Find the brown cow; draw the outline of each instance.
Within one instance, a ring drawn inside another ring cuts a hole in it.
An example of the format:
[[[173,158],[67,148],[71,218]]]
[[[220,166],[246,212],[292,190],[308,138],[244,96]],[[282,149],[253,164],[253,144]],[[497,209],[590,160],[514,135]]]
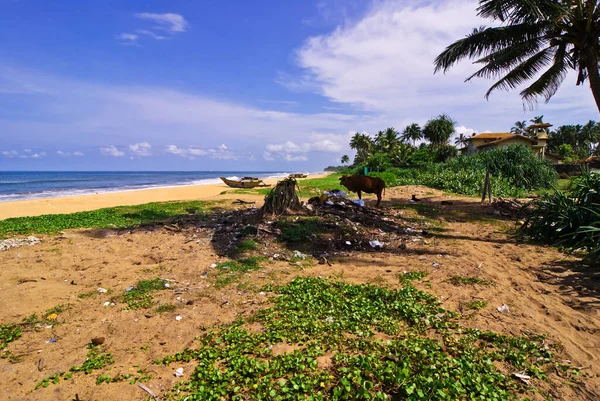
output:
[[[340,184],[347,188],[350,192],[357,192],[359,200],[361,198],[361,191],[367,193],[375,193],[377,196],[377,202],[376,206],[380,206],[379,205],[382,199],[382,194],[385,188],[385,182],[380,178],[357,175],[352,176],[342,176],[340,179]]]

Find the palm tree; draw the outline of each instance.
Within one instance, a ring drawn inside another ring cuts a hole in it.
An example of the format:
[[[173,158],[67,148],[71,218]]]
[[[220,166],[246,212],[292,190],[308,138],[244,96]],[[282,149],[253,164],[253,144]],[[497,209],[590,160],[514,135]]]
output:
[[[461,133],[455,140],[455,145],[464,147],[468,145],[469,143],[470,138]]]
[[[544,117],[542,114],[541,116],[537,116],[529,120],[533,124],[542,124],[544,123],[543,119]]]
[[[533,79],[536,80],[520,92],[523,102],[532,107],[540,95],[547,101],[555,94],[570,70],[574,70],[578,73],[576,85],[582,85],[588,80],[597,106],[600,111],[600,77],[598,61],[600,54],[600,3],[596,0],[479,0],[478,15],[492,20],[497,26],[475,28],[472,33],[448,46],[435,60],[435,72],[446,71],[459,61],[467,57],[484,66],[468,78],[493,78],[497,80],[485,94],[487,99],[494,90],[501,89],[507,90],[516,88]]]
[[[516,121],[510,132],[519,135],[526,135],[527,123],[527,121]]]
[[[371,138],[369,135],[357,132],[352,138],[350,143],[350,147],[356,150],[357,154],[355,158],[355,163],[360,163],[366,161],[369,155],[369,153],[373,145]]]
[[[423,129],[423,137],[431,142],[432,145],[437,146],[443,145],[447,143],[450,137],[454,132],[455,121],[453,121],[447,114],[443,114],[435,118],[428,121]]]
[[[375,135],[374,144],[376,148],[375,151],[377,152],[381,152],[385,151],[385,140],[384,131],[380,131]]]
[[[595,149],[598,149],[600,142],[600,123],[590,120],[589,122],[584,125],[581,129],[580,134],[581,135],[580,142],[588,149],[589,153],[593,154]]]
[[[415,145],[417,140],[419,140],[423,138],[423,134],[421,128],[418,124],[415,123],[408,125],[403,131],[401,136],[401,140],[407,142],[412,141],[414,146]]]
[[[342,164],[346,164],[349,163],[350,160],[348,155],[343,155],[341,158],[341,162]]]
[[[407,165],[409,156],[412,154],[414,148],[410,144],[400,143],[390,154],[390,158],[392,163],[395,167],[399,167]]]
[[[377,146],[377,150],[381,152],[388,153],[393,153],[396,148],[398,147],[401,142],[398,136],[398,132],[393,127],[389,127],[384,131],[379,131],[376,137],[375,142]]]

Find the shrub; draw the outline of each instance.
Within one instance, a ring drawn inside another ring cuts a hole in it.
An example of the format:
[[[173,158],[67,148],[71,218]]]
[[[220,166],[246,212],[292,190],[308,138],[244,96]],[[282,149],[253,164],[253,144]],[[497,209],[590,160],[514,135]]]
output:
[[[536,202],[531,216],[522,227],[522,233],[530,239],[563,247],[568,251],[581,249],[587,251],[591,262],[596,264],[600,259],[600,174],[593,174],[587,173],[573,181],[571,193],[567,194],[557,190],[545,194]]]
[[[397,186],[399,181],[397,177],[393,172],[389,171],[384,171],[386,172],[373,172],[369,173],[369,176],[383,179],[383,180],[388,188],[393,186]]]

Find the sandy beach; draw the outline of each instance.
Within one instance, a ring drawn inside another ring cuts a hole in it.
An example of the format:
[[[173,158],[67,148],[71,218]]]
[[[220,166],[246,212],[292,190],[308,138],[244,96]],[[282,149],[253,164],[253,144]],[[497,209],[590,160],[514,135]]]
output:
[[[74,196],[58,197],[6,202],[0,202],[0,220],[13,217],[36,216],[46,214],[52,214],[71,213],[99,209],[99,208],[141,204],[153,202],[184,200],[203,200],[224,199],[220,194],[228,190],[234,190],[223,183],[217,184],[190,186],[184,186],[126,191]],[[268,184],[272,185],[276,184],[279,178],[263,180]],[[318,178],[325,175],[311,175],[310,178]],[[230,195],[236,198],[244,198],[239,195]]]

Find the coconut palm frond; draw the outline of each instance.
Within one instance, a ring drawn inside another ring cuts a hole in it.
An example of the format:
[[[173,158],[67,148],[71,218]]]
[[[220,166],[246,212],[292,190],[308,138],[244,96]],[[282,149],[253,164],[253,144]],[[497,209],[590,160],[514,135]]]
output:
[[[519,65],[513,69],[489,89],[485,95],[485,98],[488,99],[492,92],[499,89],[504,90],[515,89],[527,81],[535,77],[541,69],[552,61],[553,49],[549,48],[546,48]]]
[[[554,58],[554,64],[532,84],[520,93],[521,96],[526,103],[530,106],[536,105],[537,96],[543,96],[547,102],[556,92],[564,80],[569,71],[569,67],[566,61],[566,47],[563,43],[556,51]]]
[[[474,29],[471,34],[447,47],[434,61],[435,68],[435,72],[441,71],[445,72],[453,65],[465,58],[478,58],[488,56],[504,49],[530,41],[539,39],[547,28],[546,24],[541,23],[539,24],[521,24],[490,28],[484,26]]]
[[[494,78],[505,72],[515,67],[529,58],[537,54],[546,43],[544,38],[536,37],[510,47],[499,50],[475,61],[478,64],[486,65],[465,80],[469,81],[474,78]]]
[[[566,7],[555,0],[481,0],[477,10],[479,16],[501,21],[508,21],[513,23],[520,22],[529,22],[533,21],[546,20],[553,16],[561,13]]]

